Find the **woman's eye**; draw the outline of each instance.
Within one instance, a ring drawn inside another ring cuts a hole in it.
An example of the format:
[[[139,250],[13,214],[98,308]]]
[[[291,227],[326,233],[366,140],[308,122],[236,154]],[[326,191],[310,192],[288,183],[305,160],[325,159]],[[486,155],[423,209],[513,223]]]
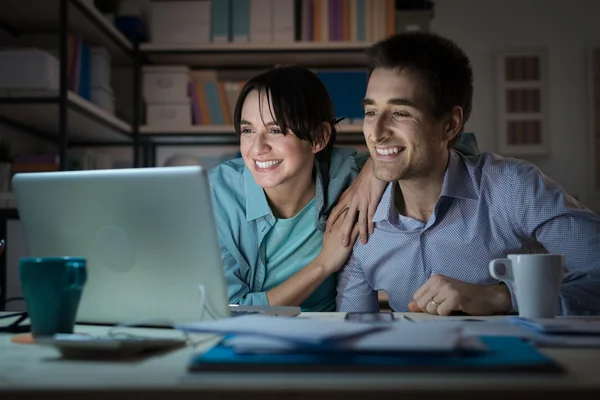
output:
[[[242,128],[241,131],[242,134],[248,134],[252,133],[252,130],[249,128]]]
[[[273,129],[269,132],[272,134],[282,134],[283,132],[279,129]]]

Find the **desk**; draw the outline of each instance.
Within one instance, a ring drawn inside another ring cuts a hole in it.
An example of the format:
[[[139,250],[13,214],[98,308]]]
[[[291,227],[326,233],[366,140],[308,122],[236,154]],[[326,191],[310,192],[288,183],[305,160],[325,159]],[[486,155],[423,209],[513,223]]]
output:
[[[270,373],[187,373],[186,368],[187,361],[194,352],[209,349],[218,339],[204,335],[205,342],[195,349],[185,348],[138,362],[69,361],[60,359],[58,351],[52,348],[34,345],[12,344],[10,334],[0,334],[0,399],[37,399],[44,395],[54,395],[63,399],[107,399],[114,400],[131,397],[205,400],[211,398],[244,400],[253,398],[262,399],[296,398],[313,400],[329,398],[333,395],[343,395],[344,400],[394,397],[398,398],[447,399],[530,399],[553,395],[580,400],[600,398],[600,349],[548,349],[543,352],[566,366],[569,372],[565,377],[523,376],[507,373],[494,375],[482,374],[381,373],[374,374]],[[135,329],[134,332],[162,335],[181,335],[176,331],[151,329]],[[106,333],[108,327],[78,326],[76,331],[97,334]],[[303,313],[304,316],[323,318],[343,318],[344,313]],[[408,314],[415,320],[426,318],[441,318],[420,314]]]

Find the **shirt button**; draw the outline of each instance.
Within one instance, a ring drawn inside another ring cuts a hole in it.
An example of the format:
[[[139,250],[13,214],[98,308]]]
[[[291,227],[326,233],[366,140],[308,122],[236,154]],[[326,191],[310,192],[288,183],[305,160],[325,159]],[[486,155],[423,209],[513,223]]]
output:
[[[429,230],[424,230],[423,234],[426,236],[429,234]]]

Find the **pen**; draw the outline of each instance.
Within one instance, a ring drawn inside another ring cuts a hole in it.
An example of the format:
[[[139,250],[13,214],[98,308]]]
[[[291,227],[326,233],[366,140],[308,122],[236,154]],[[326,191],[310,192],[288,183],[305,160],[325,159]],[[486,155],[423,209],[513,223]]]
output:
[[[414,319],[411,318],[405,315],[401,315],[401,318],[409,322],[413,323],[415,322]]]

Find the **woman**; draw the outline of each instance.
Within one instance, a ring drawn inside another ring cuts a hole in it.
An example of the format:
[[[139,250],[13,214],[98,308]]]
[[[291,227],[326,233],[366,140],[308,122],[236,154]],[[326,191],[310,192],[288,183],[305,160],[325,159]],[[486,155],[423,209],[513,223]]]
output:
[[[229,161],[211,170],[210,176],[214,199],[214,204],[230,303],[249,305],[301,305],[304,311],[335,311],[336,273],[344,264],[358,234],[358,227],[352,228],[356,211],[360,210],[361,239],[366,240],[366,229],[385,186],[373,177],[371,168],[366,168],[345,197],[348,205],[339,206],[332,213],[329,229],[325,231],[327,216],[342,193],[359,174],[361,163],[353,150],[334,148],[336,129],[333,105],[325,87],[315,74],[301,67],[292,66],[277,68],[254,77],[242,88],[234,114],[235,129],[240,138],[241,159]]]

